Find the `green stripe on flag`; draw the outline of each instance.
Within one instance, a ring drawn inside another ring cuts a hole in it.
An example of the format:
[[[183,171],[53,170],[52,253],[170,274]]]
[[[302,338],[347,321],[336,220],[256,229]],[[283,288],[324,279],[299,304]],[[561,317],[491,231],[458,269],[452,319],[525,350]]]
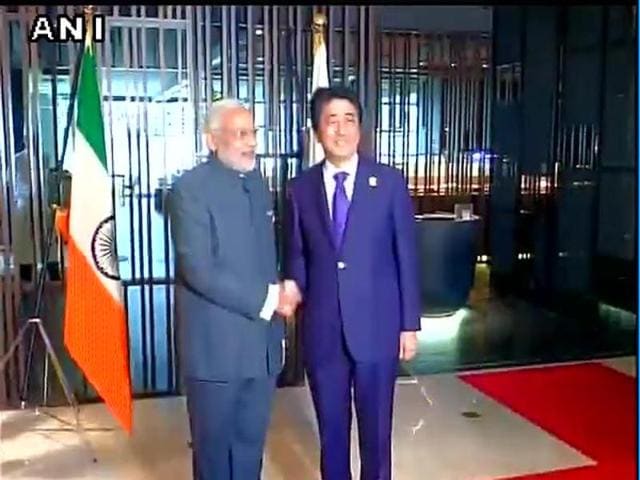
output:
[[[81,63],[81,67],[77,98],[77,127],[93,150],[105,170],[107,170],[106,153],[101,103],[97,74],[97,68],[93,49],[86,47],[84,51],[84,56]]]

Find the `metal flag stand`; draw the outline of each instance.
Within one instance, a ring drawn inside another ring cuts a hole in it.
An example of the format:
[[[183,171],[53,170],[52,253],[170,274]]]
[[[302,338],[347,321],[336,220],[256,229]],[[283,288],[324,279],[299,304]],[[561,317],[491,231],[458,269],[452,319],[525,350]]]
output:
[[[39,335],[46,349],[43,388],[43,406],[46,406],[48,359],[52,363],[57,378],[62,388],[68,404],[73,410],[75,422],[75,430],[86,449],[93,463],[98,461],[80,420],[79,405],[62,368],[61,363],[43,324],[41,314],[47,271],[46,267],[48,263],[55,236],[55,218],[58,206],[54,204],[51,209],[51,219],[41,268],[37,279],[36,302],[33,314],[26,320],[4,356],[0,360],[0,375],[4,370],[10,359],[14,354],[30,329],[30,338],[27,353],[27,362],[21,385],[20,397],[22,410],[26,410],[29,386],[29,380],[32,368],[36,336]],[[61,157],[59,158],[54,171],[58,176],[56,190],[61,192],[63,165],[69,136],[69,132],[72,122],[82,57],[82,51],[77,57],[72,82]],[[93,12],[93,7],[89,6],[84,9],[87,25],[91,25]],[[62,423],[69,424],[64,420],[49,413],[43,412],[48,416]],[[35,415],[40,415],[40,406],[34,406]]]

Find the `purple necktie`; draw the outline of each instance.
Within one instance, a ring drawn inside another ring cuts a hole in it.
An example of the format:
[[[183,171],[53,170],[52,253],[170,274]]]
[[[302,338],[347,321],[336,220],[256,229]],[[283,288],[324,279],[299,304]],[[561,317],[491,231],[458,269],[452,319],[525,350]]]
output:
[[[332,221],[334,243],[336,248],[340,248],[342,241],[347,219],[348,212],[350,203],[345,190],[344,182],[348,175],[346,172],[339,172],[334,175],[336,186],[333,198],[333,205],[332,212],[333,216]]]

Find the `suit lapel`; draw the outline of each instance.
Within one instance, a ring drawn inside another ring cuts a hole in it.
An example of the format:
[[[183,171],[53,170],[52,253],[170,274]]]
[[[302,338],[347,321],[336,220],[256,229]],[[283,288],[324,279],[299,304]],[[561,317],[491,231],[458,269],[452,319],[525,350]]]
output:
[[[323,172],[323,163],[316,167],[315,172],[315,177],[314,184],[315,182],[314,194],[317,212],[325,232],[328,237],[329,242],[333,245],[331,220],[327,203],[327,194],[324,183]]]

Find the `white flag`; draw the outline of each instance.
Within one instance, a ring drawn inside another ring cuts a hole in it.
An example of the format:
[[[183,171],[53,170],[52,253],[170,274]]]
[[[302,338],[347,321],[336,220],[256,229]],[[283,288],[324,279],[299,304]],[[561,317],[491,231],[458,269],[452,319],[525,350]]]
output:
[[[311,92],[315,92],[318,88],[329,87],[328,60],[326,45],[323,37],[319,36],[319,40],[314,47],[314,53],[312,75],[312,83]],[[306,161],[307,166],[311,166],[323,160],[325,155],[323,148],[317,139],[309,120],[308,133],[308,137]]]

